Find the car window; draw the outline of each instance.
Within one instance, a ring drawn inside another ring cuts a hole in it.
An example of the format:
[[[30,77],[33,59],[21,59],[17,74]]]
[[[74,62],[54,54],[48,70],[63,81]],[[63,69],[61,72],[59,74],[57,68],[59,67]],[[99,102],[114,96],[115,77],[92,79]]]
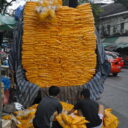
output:
[[[114,54],[106,54],[108,55],[112,57],[113,57],[113,59],[117,58],[118,56]]]
[[[110,55],[114,58],[117,58],[119,56],[115,55]]]
[[[114,59],[113,56],[109,55],[107,55],[108,60],[113,60]]]
[[[114,59],[118,57],[118,54],[114,52],[110,52],[106,51],[106,54],[113,57]]]

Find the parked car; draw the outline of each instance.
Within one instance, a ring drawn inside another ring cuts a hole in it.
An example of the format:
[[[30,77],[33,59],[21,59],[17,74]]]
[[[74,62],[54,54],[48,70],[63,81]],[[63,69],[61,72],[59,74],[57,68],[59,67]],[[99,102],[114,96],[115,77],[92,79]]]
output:
[[[122,68],[126,65],[125,64],[124,61],[122,57],[117,57],[118,63]]]
[[[118,61],[118,64],[123,68],[125,65],[123,58],[118,54],[120,53],[114,52],[106,51],[106,54],[111,56]]]
[[[128,57],[127,55],[124,59],[124,67],[127,68],[128,68]]]
[[[117,76],[120,71],[121,73],[121,68],[122,68],[119,63],[118,58],[114,58],[112,55],[108,54],[107,55],[108,61],[110,62],[111,66],[111,74],[112,72],[113,76]]]

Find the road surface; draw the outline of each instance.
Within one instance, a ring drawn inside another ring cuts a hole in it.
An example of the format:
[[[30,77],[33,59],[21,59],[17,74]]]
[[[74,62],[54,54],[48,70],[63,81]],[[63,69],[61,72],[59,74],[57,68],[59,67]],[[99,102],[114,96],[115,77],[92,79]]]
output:
[[[99,102],[103,103],[106,106],[104,107],[109,107],[113,109],[113,113],[118,117],[120,121],[119,128],[128,128],[128,69],[123,69],[121,73],[116,77],[111,76],[109,77],[108,78],[105,82],[104,86],[105,88],[103,93]]]

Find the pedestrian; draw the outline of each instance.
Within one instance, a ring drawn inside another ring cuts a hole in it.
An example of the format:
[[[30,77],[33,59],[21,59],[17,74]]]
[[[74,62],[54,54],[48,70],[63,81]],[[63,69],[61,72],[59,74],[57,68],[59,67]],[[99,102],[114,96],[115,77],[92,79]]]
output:
[[[60,92],[60,91],[59,87],[53,86],[52,85],[49,89],[49,96],[44,97],[39,104],[37,108],[37,109],[34,120],[33,121],[34,128],[52,128],[53,122],[55,115],[61,113],[62,111],[62,106],[57,98],[57,97]]]
[[[87,128],[102,128],[102,122],[104,115],[104,109],[103,105],[100,105],[96,102],[90,99],[90,91],[87,89],[83,89],[81,92],[81,96],[79,100],[77,102],[73,109],[68,113],[70,113],[75,112],[73,111],[78,110],[78,113],[86,118],[87,121],[88,119],[89,123],[86,124]]]
[[[7,71],[3,71],[2,74],[2,75],[1,79],[4,85],[4,89],[5,91],[10,89],[11,83],[10,77],[8,76]]]
[[[3,104],[8,104],[9,102],[10,91],[11,81],[9,77],[8,76],[6,71],[3,71],[2,74],[1,80],[4,86],[4,95]]]

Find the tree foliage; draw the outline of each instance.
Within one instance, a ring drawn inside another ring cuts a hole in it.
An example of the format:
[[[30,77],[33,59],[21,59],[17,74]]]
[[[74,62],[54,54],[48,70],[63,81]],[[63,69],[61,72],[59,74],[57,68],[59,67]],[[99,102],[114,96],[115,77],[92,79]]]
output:
[[[103,13],[103,10],[100,6],[95,4],[91,4],[94,17],[95,21],[96,26],[97,25],[99,20],[100,14],[102,11]]]
[[[13,1],[17,1],[16,0],[12,0],[9,2],[6,0],[0,0],[0,13],[4,14],[5,12],[6,14],[6,10],[8,6],[11,6]]]

